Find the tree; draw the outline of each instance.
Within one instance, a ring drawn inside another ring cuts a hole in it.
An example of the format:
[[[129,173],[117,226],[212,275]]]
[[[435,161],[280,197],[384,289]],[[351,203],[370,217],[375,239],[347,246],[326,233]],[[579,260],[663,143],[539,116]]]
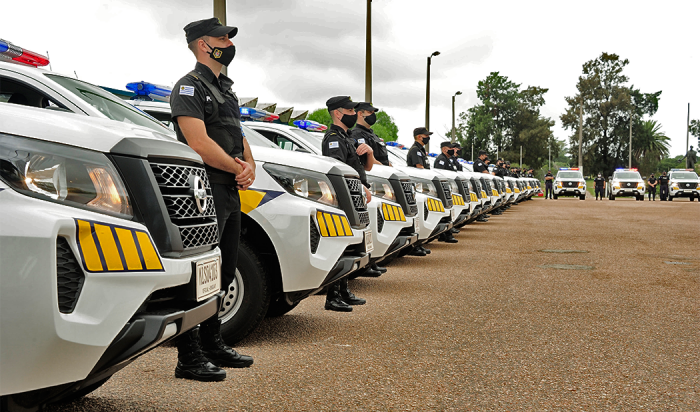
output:
[[[659,161],[669,156],[669,143],[670,139],[661,131],[661,125],[654,120],[648,120],[642,122],[633,135],[633,155],[639,162],[639,169],[642,174],[648,174],[657,170]]]
[[[700,120],[691,120],[690,122],[689,129],[689,133],[693,136],[698,140],[697,144],[695,145],[696,149],[700,144]]]
[[[471,108],[460,114],[456,132],[456,136],[462,146],[468,148],[474,145],[475,150],[486,150],[513,161],[519,161],[521,145],[523,149],[523,162],[531,167],[538,168],[548,160],[550,146],[554,157],[559,154],[559,148],[551,132],[554,123],[551,119],[541,116],[540,109],[545,103],[544,95],[549,89],[531,86],[521,90],[521,86],[496,72],[492,72],[486,79],[478,82],[477,95],[482,103]],[[471,159],[471,150],[465,150],[463,157]]]
[[[578,161],[579,112],[583,108],[582,149],[584,170],[601,170],[609,174],[617,167],[626,165],[628,160],[630,116],[633,120],[633,135],[635,120],[638,124],[644,115],[653,115],[658,109],[658,103],[661,92],[645,94],[633,87],[627,87],[628,77],[622,73],[629,63],[628,59],[622,59],[617,55],[604,52],[597,58],[583,64],[583,73],[577,84],[578,94],[565,98],[569,106],[566,111],[560,118],[565,129],[571,130],[569,145],[571,155]]]
[[[393,118],[383,111],[380,111],[376,113],[377,120],[372,128],[377,136],[387,141],[396,141],[398,138],[398,127],[395,123]],[[326,108],[321,108],[314,111],[308,115],[307,119],[323,124],[329,127],[332,123],[330,114]]]

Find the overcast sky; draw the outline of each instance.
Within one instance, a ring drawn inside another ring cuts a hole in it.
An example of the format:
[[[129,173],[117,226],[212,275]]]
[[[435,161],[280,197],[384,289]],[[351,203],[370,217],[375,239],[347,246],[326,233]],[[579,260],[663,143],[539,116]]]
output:
[[[543,114],[555,120],[554,136],[565,141],[571,132],[561,129],[559,117],[566,108],[564,97],[573,95],[584,62],[598,57],[602,52],[615,53],[631,61],[625,72],[633,85],[643,92],[663,91],[656,119],[672,142],[671,155],[685,153],[687,104],[691,103],[691,118],[700,119],[700,95],[697,12],[689,1],[543,1],[373,0],[373,102],[396,120],[402,144],[412,142],[412,128],[424,125],[426,59],[434,50],[442,53],[431,60],[431,128],[441,141],[451,128],[451,96],[458,90],[457,114],[478,103],[475,86],[493,70],[524,86],[533,85],[548,88]],[[213,16],[211,0],[37,0],[33,1],[4,1],[0,37],[33,51],[49,54],[54,72],[77,74],[81,80],[122,89],[127,82],[143,80],[171,86],[194,66],[194,58],[186,47],[183,28],[188,22]],[[240,97],[258,97],[260,102],[311,110],[323,107],[328,96],[349,95],[356,101],[364,100],[364,81],[366,0],[228,0],[228,25],[238,26],[237,54],[228,72]]]

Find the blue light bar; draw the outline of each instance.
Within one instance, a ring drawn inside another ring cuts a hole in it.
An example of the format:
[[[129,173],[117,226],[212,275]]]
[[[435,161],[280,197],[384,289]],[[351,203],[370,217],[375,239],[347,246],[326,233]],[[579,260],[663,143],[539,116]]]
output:
[[[386,142],[386,146],[398,147],[399,145],[399,143],[395,141],[388,141],[390,142]]]
[[[307,120],[296,120],[292,122],[296,126],[301,129],[311,131],[323,131],[327,129],[327,126],[321,124],[315,121]]]
[[[148,96],[153,95],[163,97],[167,97],[171,95],[172,91],[170,88],[142,81],[140,82],[136,82],[128,83],[126,86],[127,89],[132,91],[138,96]]]
[[[570,170],[570,168],[559,168],[559,170]],[[620,170],[619,168],[618,170]]]
[[[431,157],[436,157],[438,156],[437,153],[429,153],[428,156]]]
[[[467,161],[467,164],[472,164],[475,162],[471,161]]]
[[[252,119],[261,119],[267,117],[268,113],[265,111],[254,108],[248,107],[240,107],[240,113],[242,117],[248,117]]]

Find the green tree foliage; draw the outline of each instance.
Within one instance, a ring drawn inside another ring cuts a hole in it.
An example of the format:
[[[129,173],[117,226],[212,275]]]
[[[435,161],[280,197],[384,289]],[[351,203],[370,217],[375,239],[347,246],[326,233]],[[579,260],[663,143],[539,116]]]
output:
[[[377,119],[376,123],[371,127],[378,136],[386,141],[396,141],[398,138],[398,127],[395,123],[393,118],[383,111],[376,112]],[[314,111],[308,115],[307,119],[312,120],[329,127],[332,123],[330,115],[326,108],[321,108]]]
[[[569,106],[564,114],[560,117],[564,128],[570,130],[569,146],[572,157],[578,164],[579,114],[583,107],[582,149],[584,170],[602,170],[608,175],[617,167],[626,165],[628,160],[630,116],[633,120],[633,137],[644,129],[641,120],[644,115],[653,115],[658,109],[660,92],[646,94],[626,85],[629,79],[623,72],[629,61],[614,54],[603,53],[597,58],[583,64],[583,73],[577,84],[578,94],[565,98]],[[633,159],[633,165],[639,163],[638,159]]]
[[[553,159],[559,155],[559,147],[553,137],[551,129],[555,124],[552,120],[541,115],[539,110],[545,103],[544,95],[549,89],[532,86],[522,89],[520,84],[515,83],[494,71],[485,79],[477,83],[477,95],[481,103],[460,114],[456,128],[456,136],[461,145],[468,149],[464,151],[463,158],[471,159],[471,147],[473,143],[475,151],[486,150],[494,154],[498,151],[499,156],[519,163],[521,145],[523,148],[523,162],[529,166],[535,168],[547,163],[550,145]]]
[[[668,157],[670,140],[661,130],[661,125],[654,120],[647,120],[642,122],[639,127],[633,129],[633,141],[632,143],[633,157],[639,161],[639,169],[641,173],[647,175],[652,172],[656,171],[659,163],[662,159]]]
[[[692,120],[690,121],[689,130],[690,134],[695,137],[697,141],[696,145],[693,145],[697,148],[700,144],[700,120]]]

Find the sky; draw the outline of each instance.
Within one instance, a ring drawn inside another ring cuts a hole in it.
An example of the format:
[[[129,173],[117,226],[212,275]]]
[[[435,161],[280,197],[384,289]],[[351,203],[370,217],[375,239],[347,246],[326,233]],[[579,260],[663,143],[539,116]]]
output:
[[[559,117],[566,109],[565,96],[574,96],[583,64],[604,52],[617,54],[630,62],[624,72],[630,79],[630,84],[646,93],[662,91],[659,110],[654,117],[671,140],[671,156],[685,153],[688,103],[691,119],[700,119],[700,82],[697,75],[700,59],[697,43],[700,33],[691,2],[668,0],[662,2],[609,0],[580,2],[520,0],[492,2],[456,0],[372,0],[373,104],[393,117],[399,128],[399,143],[411,144],[413,128],[425,125],[426,58],[435,51],[442,53],[432,59],[430,126],[435,141],[447,140],[451,126],[451,97],[458,91],[464,93],[456,98],[456,115],[479,103],[476,94],[477,83],[496,70],[518,84],[548,88],[542,114],[555,120],[554,137],[564,141],[574,132],[562,129]],[[30,2],[4,1],[0,38],[39,53],[49,53],[52,71],[74,75],[90,83],[123,89],[127,82],[143,80],[170,86],[194,67],[194,57],[186,46],[183,27],[191,21],[213,17],[211,0],[37,0]],[[233,89],[241,97],[258,97],[259,102],[312,111],[323,107],[330,96],[349,95],[356,101],[364,101],[366,0],[227,0],[227,24],[240,29],[234,40],[238,53],[229,67],[229,75],[235,82]]]

